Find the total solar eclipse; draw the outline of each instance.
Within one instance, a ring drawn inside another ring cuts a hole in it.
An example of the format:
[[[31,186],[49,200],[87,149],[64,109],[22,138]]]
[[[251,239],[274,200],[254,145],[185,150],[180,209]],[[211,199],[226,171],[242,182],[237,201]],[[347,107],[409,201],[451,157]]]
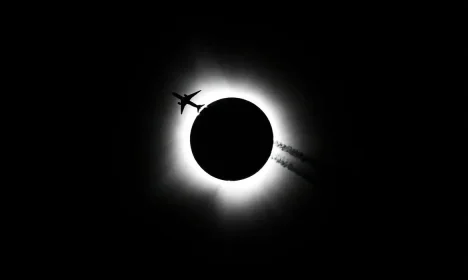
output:
[[[227,181],[235,181],[247,178],[258,172],[268,160],[273,147],[273,130],[267,117],[261,109],[254,104],[246,100],[238,98],[224,98],[211,103],[198,115],[193,124],[190,135],[190,142],[192,153],[196,161],[205,172],[216,178]]]

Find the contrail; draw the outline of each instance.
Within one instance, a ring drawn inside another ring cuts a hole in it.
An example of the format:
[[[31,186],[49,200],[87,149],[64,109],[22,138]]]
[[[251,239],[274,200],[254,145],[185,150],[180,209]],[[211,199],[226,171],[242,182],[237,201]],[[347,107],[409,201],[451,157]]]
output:
[[[285,145],[285,144],[278,141],[274,141],[274,145],[283,151],[297,158],[303,162],[306,162],[310,164],[314,164],[314,161],[303,153],[296,149],[295,149],[291,146]]]
[[[283,157],[277,156],[279,155],[274,155],[269,158],[274,160],[281,165],[294,173],[304,179],[310,183],[314,184],[314,180],[311,174],[307,172],[305,172]]]

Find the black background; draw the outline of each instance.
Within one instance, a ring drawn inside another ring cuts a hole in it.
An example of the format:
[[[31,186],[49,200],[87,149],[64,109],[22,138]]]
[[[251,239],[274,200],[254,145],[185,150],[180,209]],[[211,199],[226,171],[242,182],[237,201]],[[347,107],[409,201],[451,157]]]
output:
[[[78,229],[82,238],[77,242],[107,262],[126,264],[158,259],[158,263],[260,263],[291,264],[304,263],[316,271],[330,273],[354,270],[380,271],[394,267],[407,267],[406,260],[411,251],[406,246],[408,239],[403,228],[408,220],[401,215],[402,210],[393,204],[392,179],[388,174],[392,150],[388,145],[392,138],[387,116],[390,87],[388,76],[398,66],[394,56],[388,55],[389,42],[384,46],[380,34],[386,30],[358,24],[348,25],[343,22],[296,20],[287,24],[268,21],[247,24],[218,19],[216,25],[209,21],[173,21],[163,26],[159,25],[151,34],[152,48],[135,47],[132,43],[134,34],[112,33],[112,43],[87,48],[85,58],[89,63],[87,76],[94,88],[79,97],[86,101],[87,121],[86,133],[79,136],[88,148],[82,148],[89,156],[85,166],[93,175],[84,179],[82,191],[87,198],[87,205],[82,205]],[[259,63],[302,90],[306,102],[310,108],[324,144],[321,151],[322,164],[318,168],[316,188],[313,193],[304,193],[293,214],[286,221],[235,236],[221,236],[211,224],[215,219],[207,209],[190,213],[168,199],[148,198],[145,192],[150,183],[149,171],[151,163],[147,150],[153,144],[148,123],[160,106],[154,93],[155,85],[167,83],[169,65],[182,50],[188,49],[193,38],[201,38],[212,45],[218,56],[242,55]],[[232,248],[225,254],[225,247]]]

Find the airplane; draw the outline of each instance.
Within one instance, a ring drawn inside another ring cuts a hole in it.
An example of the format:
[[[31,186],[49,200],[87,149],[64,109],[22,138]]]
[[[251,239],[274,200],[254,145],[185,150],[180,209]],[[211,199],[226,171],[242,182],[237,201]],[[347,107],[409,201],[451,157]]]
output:
[[[199,109],[203,107],[205,105],[198,105],[190,101],[190,99],[201,91],[201,90],[198,91],[189,95],[184,94],[184,97],[183,97],[178,94],[174,92],[172,92],[173,95],[181,100],[178,104],[181,105],[181,115],[183,111],[185,106],[188,104],[192,106],[197,108],[197,112],[199,112]]]

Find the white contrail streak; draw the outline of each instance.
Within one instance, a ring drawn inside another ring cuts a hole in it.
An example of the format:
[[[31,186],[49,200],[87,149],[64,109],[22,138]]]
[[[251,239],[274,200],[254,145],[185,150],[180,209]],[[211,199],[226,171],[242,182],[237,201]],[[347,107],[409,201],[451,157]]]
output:
[[[293,163],[285,158],[278,155],[274,155],[269,158],[273,160],[274,160],[285,168],[299,176],[308,182],[312,184],[315,182],[312,172],[307,172],[304,168],[300,168],[299,165]]]
[[[305,154],[298,150],[293,148],[294,147],[285,144],[279,141],[274,141],[274,145],[283,151],[293,156],[301,161],[310,164],[313,168],[314,166],[314,161],[309,157],[305,155]]]

